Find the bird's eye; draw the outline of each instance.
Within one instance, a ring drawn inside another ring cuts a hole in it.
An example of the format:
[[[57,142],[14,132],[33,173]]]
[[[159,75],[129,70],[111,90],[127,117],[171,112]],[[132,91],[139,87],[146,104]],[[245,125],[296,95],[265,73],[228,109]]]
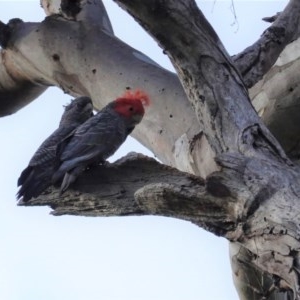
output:
[[[129,111],[132,111],[130,112],[134,111],[134,108],[133,107],[129,107]]]
[[[81,109],[85,107],[86,103],[80,102],[78,103],[77,104],[77,108]]]

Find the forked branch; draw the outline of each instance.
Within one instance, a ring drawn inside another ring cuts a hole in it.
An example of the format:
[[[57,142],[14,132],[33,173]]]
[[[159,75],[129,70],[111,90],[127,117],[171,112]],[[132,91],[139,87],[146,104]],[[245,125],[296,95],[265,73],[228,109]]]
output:
[[[59,196],[59,190],[53,187],[42,195],[25,203],[21,202],[18,204],[24,206],[49,205],[53,210],[51,214],[58,215],[105,216],[153,215],[167,216],[190,221],[218,235],[225,235],[235,230],[236,223],[244,205],[237,206],[241,208],[236,210],[236,192],[227,188],[225,183],[226,179],[221,176],[214,176],[205,181],[198,177],[161,164],[155,160],[139,154],[132,153],[112,164],[108,164],[101,166],[93,167],[82,174],[70,190]]]
[[[240,53],[234,56],[233,60],[236,66],[242,74],[245,83],[248,88],[252,87],[256,83],[269,71],[285,47],[300,36],[300,2],[297,0],[291,0],[284,10],[284,11],[277,15],[273,24],[263,32],[259,40],[252,45],[248,47]]]

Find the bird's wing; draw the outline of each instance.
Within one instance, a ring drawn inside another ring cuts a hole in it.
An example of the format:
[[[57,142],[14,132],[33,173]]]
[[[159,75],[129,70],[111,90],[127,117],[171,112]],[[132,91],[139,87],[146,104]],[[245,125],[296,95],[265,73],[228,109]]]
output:
[[[115,152],[115,151],[125,139],[126,135],[120,124],[120,120],[116,118],[112,118],[111,115],[103,113],[92,118],[76,129],[72,136],[66,139],[66,143],[61,152],[60,157],[60,161],[72,161],[72,165],[82,161],[86,161],[95,158],[104,160]]]
[[[46,163],[55,159],[56,149],[57,145],[62,141],[64,137],[74,130],[75,126],[69,126],[67,127],[63,127],[59,128],[52,133],[40,146],[35,153],[31,159],[29,163],[29,166],[33,167],[41,165]]]

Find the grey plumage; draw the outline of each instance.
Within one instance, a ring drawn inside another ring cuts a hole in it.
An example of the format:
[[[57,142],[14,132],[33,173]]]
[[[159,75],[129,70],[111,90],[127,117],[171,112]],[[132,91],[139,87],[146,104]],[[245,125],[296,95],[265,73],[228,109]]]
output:
[[[64,140],[60,144],[57,149],[57,157],[62,161],[53,176],[53,184],[63,179],[60,192],[64,192],[77,177],[87,166],[102,163],[115,152],[134,128],[141,120],[144,114],[144,110],[143,105],[140,99],[133,99],[120,98],[110,103],[93,117],[80,126]]]
[[[66,107],[61,119],[58,129],[53,132],[39,147],[31,159],[28,165],[21,174],[18,180],[18,185],[20,188],[17,194],[17,198],[25,202],[29,200],[33,197],[36,197],[52,184],[52,176],[54,171],[54,167],[56,163],[56,148],[59,143],[74,130],[80,125],[90,118],[93,114],[92,100],[88,97],[80,97],[75,99]]]

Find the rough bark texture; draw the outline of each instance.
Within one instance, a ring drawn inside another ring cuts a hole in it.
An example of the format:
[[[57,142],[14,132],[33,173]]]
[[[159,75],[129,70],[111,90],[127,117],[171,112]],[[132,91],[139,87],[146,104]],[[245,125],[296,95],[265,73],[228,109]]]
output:
[[[225,232],[234,229],[236,220],[242,211],[242,207],[236,208],[235,192],[231,191],[222,183],[226,178],[215,176],[210,178],[206,181],[192,174],[181,172],[174,168],[161,164],[155,160],[136,153],[132,153],[112,164],[108,164],[101,166],[93,167],[85,172],[76,182],[71,190],[67,191],[60,197],[58,189],[54,188],[50,189],[41,196],[25,203],[19,201],[19,205],[48,205],[52,207],[54,215],[68,214],[90,216],[116,216],[139,215],[156,215],[172,217],[191,221],[199,226],[203,226],[217,235],[221,235]],[[232,219],[228,219],[230,215]]]
[[[275,62],[280,54],[287,44],[298,38],[300,34],[300,21],[299,17],[300,11],[300,4],[298,0],[291,0],[283,12],[282,12],[275,18],[274,22],[262,35],[258,41],[233,57],[233,61],[243,77],[245,83],[248,88],[252,87],[258,81],[262,79],[262,78]]]
[[[298,98],[296,67],[298,57],[283,58],[265,75],[286,45],[299,36],[299,1],[292,1],[257,43],[234,58],[234,64],[210,25],[192,0],[178,1],[173,0],[161,1],[115,0],[124,8],[154,37],[171,59],[179,76],[165,70],[144,55],[115,38],[102,1],[62,1],[43,0],[42,4],[48,16],[42,23],[11,22],[7,26],[0,23],[0,42],[3,47],[0,71],[0,115],[12,113],[33,99],[49,85],[56,85],[72,95],[88,95],[93,99],[95,107],[99,108],[126,89],[140,87],[148,92],[152,100],[152,106],[134,135],[164,163],[193,174],[187,174],[145,158],[132,155],[112,165],[101,166],[88,170],[80,177],[76,187],[59,198],[55,188],[25,205],[50,205],[55,215],[69,214],[91,216],[134,215],[164,215],[188,220],[216,234],[227,238],[231,243],[231,254],[234,279],[241,299],[300,299],[299,282],[299,211],[299,169],[291,163],[284,150],[294,158],[298,158],[299,143],[294,134],[288,135],[285,130],[299,131],[299,121],[290,125],[281,121],[283,112],[286,120],[291,116]],[[258,110],[277,139],[269,131],[252,106],[247,89],[264,76],[263,80],[251,89],[251,95]],[[281,72],[287,75],[288,87],[273,89]],[[283,89],[289,100],[281,111]]]
[[[95,108],[99,109],[129,88],[133,89],[143,87],[148,93],[152,100],[154,110],[149,109],[142,123],[135,132],[135,136],[148,148],[155,152],[159,159],[171,165],[180,166],[183,159],[189,162],[184,165],[192,171],[189,161],[194,159],[196,165],[197,161],[193,156],[186,153],[185,149],[189,149],[189,141],[194,140],[195,151],[198,147],[197,139],[201,138],[196,118],[176,75],[162,68],[145,55],[125,44],[120,40],[111,35],[106,29],[103,31],[102,23],[90,23],[89,20],[80,22],[69,21],[59,15],[51,15],[42,22],[33,24],[21,23],[10,42],[8,47],[3,50],[3,55],[8,56],[10,61],[19,63],[11,66],[8,73],[17,72],[23,74],[28,81],[41,83],[48,86],[53,85],[59,86],[65,91],[75,96],[82,95],[89,95],[93,100]],[[16,107],[17,97],[9,102],[9,107]],[[7,91],[5,86],[0,96],[6,97]],[[87,9],[98,11],[91,3]],[[27,37],[23,38],[23,31],[27,32]],[[168,128],[169,121],[174,124]],[[48,46],[51,39],[51,48]]]
[[[299,159],[300,149],[300,136],[299,115],[300,111],[299,100],[299,87],[300,83],[299,78],[300,56],[300,40],[298,39],[287,46],[269,72],[249,91],[254,105],[268,127],[280,143],[287,153],[293,159]]]
[[[249,266],[249,261],[258,267],[260,274],[264,271],[272,276],[272,285],[284,289],[292,289],[294,298],[299,298],[297,263],[298,249],[297,224],[293,229],[288,227],[287,219],[280,213],[283,203],[278,206],[279,210],[273,208],[276,203],[280,203],[282,199],[287,202],[286,207],[294,207],[299,198],[297,171],[292,175],[283,175],[289,167],[289,163],[279,146],[257,118],[254,112],[249,106],[247,95],[239,77],[215,35],[211,34],[211,29],[195,6],[193,2],[177,3],[168,0],[168,9],[162,9],[163,4],[158,1],[152,2],[158,6],[153,11],[168,11],[170,17],[165,22],[165,17],[154,22],[154,16],[148,12],[143,4],[124,1],[119,1],[156,38],[169,55],[178,71],[179,76],[194,107],[199,119],[202,123],[210,144],[219,155],[223,152],[239,152],[244,156],[238,164],[237,156],[228,164],[222,164],[225,173],[228,168],[232,168],[236,173],[241,167],[241,163],[247,166],[242,173],[245,185],[254,193],[254,199],[250,203],[250,214],[246,214],[248,221],[242,225],[242,237],[236,240],[252,254],[239,264]],[[270,297],[272,290],[257,289],[254,283],[255,278],[251,278],[251,291],[255,290],[256,298]],[[249,299],[250,295],[240,288],[240,296]],[[158,25],[163,25],[164,33],[159,32]],[[193,23],[193,29],[191,35],[188,26]],[[168,38],[171,33],[174,27],[176,34]],[[201,70],[215,75],[210,77]],[[236,277],[239,284],[244,278]],[[176,27],[177,21],[181,24],[180,28]],[[292,182],[296,190],[291,189]],[[269,215],[270,210],[275,213]],[[278,243],[284,245],[278,247]],[[218,130],[223,131],[220,135]]]

